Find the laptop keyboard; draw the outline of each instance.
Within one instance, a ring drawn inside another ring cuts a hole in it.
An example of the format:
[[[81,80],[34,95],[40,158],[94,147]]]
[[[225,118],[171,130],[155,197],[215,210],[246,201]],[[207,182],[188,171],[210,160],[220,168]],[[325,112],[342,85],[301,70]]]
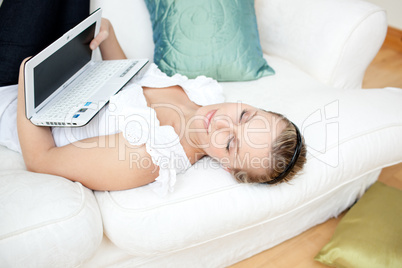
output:
[[[42,113],[40,117],[49,120],[64,120],[67,113],[72,112],[76,112],[76,107],[81,105],[102,86],[112,77],[117,74],[121,77],[125,75],[138,61],[121,62],[119,61],[102,61],[93,66],[85,78],[83,79],[74,86],[64,92],[62,96],[57,99],[45,113]]]

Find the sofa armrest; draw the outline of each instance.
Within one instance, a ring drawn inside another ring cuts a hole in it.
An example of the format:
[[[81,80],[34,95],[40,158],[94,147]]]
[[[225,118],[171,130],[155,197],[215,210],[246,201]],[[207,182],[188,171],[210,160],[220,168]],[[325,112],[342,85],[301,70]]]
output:
[[[386,11],[372,4],[361,0],[263,0],[256,0],[255,5],[261,43],[264,53],[275,55],[290,61],[298,67],[324,83],[339,88],[361,88],[363,77],[366,69],[381,47],[387,31]]]

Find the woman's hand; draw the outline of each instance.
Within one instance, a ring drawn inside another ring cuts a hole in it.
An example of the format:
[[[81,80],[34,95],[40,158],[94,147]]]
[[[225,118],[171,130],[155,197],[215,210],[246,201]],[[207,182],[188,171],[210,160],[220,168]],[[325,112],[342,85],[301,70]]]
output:
[[[111,25],[109,20],[102,17],[101,22],[100,30],[97,36],[91,41],[90,46],[91,49],[94,50],[98,47],[99,47],[102,42],[106,40],[109,36],[109,33]]]
[[[91,42],[89,46],[93,50],[99,47],[104,60],[108,60],[127,59],[116,37],[113,27],[111,23],[108,19],[102,18],[101,23],[100,30],[98,34]]]

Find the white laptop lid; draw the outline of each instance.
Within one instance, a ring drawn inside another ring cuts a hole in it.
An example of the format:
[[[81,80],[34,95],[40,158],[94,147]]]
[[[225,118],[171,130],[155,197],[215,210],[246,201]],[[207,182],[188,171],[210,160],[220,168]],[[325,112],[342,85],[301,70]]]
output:
[[[101,22],[102,9],[97,9],[87,18],[75,27],[66,33],[45,49],[27,61],[24,67],[26,116],[29,119],[46,104],[47,100],[51,99],[55,95],[73,80],[79,74],[73,75],[82,68],[95,57],[95,52],[89,48],[89,44],[99,31]],[[76,42],[87,43],[88,46],[76,45]]]

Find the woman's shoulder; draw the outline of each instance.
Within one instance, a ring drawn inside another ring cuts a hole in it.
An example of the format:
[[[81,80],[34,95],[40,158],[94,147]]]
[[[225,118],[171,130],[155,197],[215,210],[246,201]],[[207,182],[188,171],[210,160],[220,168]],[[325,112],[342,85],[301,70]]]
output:
[[[216,80],[202,75],[192,79],[180,74],[176,74],[170,77],[164,73],[153,63],[141,74],[132,81],[142,86],[156,88],[163,88],[178,85],[183,88],[183,89],[190,99],[190,100],[199,105],[204,106],[224,102],[223,90],[220,84]]]

